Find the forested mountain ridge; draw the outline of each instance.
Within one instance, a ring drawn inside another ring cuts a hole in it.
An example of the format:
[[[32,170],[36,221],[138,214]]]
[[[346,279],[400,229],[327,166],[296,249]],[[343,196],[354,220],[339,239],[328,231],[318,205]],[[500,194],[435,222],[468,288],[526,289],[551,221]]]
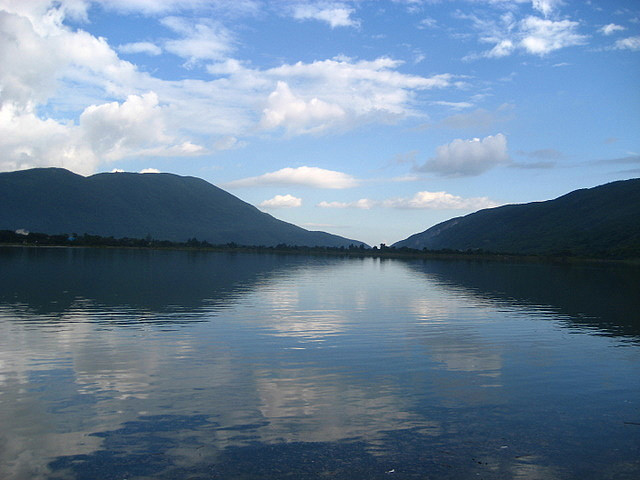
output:
[[[532,254],[568,254],[584,256],[605,256],[640,257],[640,179],[631,179],[575,191],[549,201],[509,205],[487,209],[443,222],[394,244],[398,248],[405,247],[419,249],[481,250],[499,253]]]
[[[263,245],[268,246],[280,244],[307,246],[347,246],[361,242],[323,232],[311,231],[277,219],[202,179],[171,174],[105,173],[84,177],[60,168],[38,168],[28,170],[0,173],[0,229],[32,231],[53,234],[66,233],[89,234],[105,236],[140,238],[150,237],[163,240],[184,241],[193,238],[215,244]]]

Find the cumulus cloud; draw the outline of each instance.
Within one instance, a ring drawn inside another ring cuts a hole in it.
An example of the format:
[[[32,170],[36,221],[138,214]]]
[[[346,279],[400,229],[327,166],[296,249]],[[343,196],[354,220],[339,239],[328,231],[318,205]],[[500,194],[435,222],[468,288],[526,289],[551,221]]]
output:
[[[444,176],[457,177],[478,175],[498,165],[508,163],[509,157],[507,150],[507,138],[500,133],[494,136],[488,136],[481,140],[477,138],[468,140],[456,139],[450,143],[437,147],[436,156],[429,159],[424,165],[416,167],[416,171],[431,172]]]
[[[95,104],[86,108],[77,122],[41,117],[38,107],[46,104],[61,90],[74,88],[74,98],[84,99],[83,93],[94,95],[101,91],[108,95],[116,93],[119,85],[135,83],[137,72],[133,65],[120,59],[103,38],[97,38],[83,31],[71,31],[62,24],[68,1],[56,6],[43,1],[26,4],[5,5],[0,14],[0,62],[4,66],[0,71],[0,168],[5,170],[41,166],[61,166],[83,174],[92,173],[102,160],[109,159],[109,153],[103,159],[102,154],[109,152],[114,159],[119,157],[114,152],[122,147],[133,147],[142,134],[140,128],[114,136],[114,129],[121,128],[106,119],[115,106]],[[136,102],[133,98],[125,101],[121,111],[125,117]],[[98,132],[100,116],[107,131]],[[108,136],[119,145],[107,146]],[[79,106],[72,103],[67,107],[74,110]],[[140,97],[144,103],[151,97]],[[149,120],[148,115],[139,120]]]
[[[407,198],[395,198],[379,201],[364,198],[353,202],[320,202],[317,206],[323,208],[331,208],[344,209],[348,208],[367,209],[378,207],[400,209],[419,209],[442,210],[458,209],[461,210],[475,210],[497,206],[498,204],[487,197],[465,198],[454,195],[443,191],[437,192],[422,191],[416,193],[413,197]]]
[[[319,188],[332,189],[342,189],[354,187],[358,185],[358,181],[350,175],[340,172],[314,167],[302,166],[304,167],[293,168],[289,167],[259,176],[237,180],[226,184],[227,187],[277,186],[282,185],[295,185]]]
[[[0,110],[0,170],[7,171],[39,167],[56,166],[66,168],[81,174],[92,174],[99,163],[99,159],[84,139],[82,129],[74,125],[65,125],[50,119],[44,120],[39,118],[35,113],[22,110],[11,104],[4,104]]]
[[[629,37],[616,41],[613,48],[619,50],[625,50],[640,51],[640,36],[635,36],[633,37]]]
[[[275,195],[272,199],[266,200],[260,203],[259,206],[265,208],[291,208],[300,207],[302,204],[302,199],[288,194],[285,195]]]
[[[345,116],[345,111],[338,105],[327,103],[317,98],[313,98],[307,101],[295,96],[285,82],[278,82],[275,90],[268,96],[267,107],[263,111],[261,126],[266,129],[271,129],[283,127],[290,133],[296,134],[309,133],[318,133],[328,128],[337,120]]]
[[[343,124],[348,121],[351,126],[362,122],[387,121],[415,114],[413,108],[416,93],[425,90],[465,86],[461,79],[451,74],[439,74],[427,77],[402,73],[398,71],[404,62],[386,57],[382,57],[371,60],[358,60],[340,56],[308,63],[299,62],[262,70],[248,68],[247,64],[231,59],[210,65],[206,68],[211,74],[221,77],[210,86],[215,87],[224,85],[226,94],[236,94],[236,89],[245,96],[240,99],[241,104],[255,103],[258,96],[263,96],[264,108],[272,108],[268,103],[296,96],[293,100],[307,103],[315,98],[318,104],[336,106],[345,112],[345,116],[332,113],[336,121]],[[306,112],[314,111],[310,104],[302,109]],[[317,115],[321,122],[326,122],[326,115]],[[255,92],[255,96],[247,95],[247,91]]]
[[[124,103],[114,102],[98,105],[92,105],[86,108],[80,117],[80,125],[88,143],[99,156],[106,160],[118,160],[146,147],[170,144],[171,139],[165,132],[163,113],[162,109],[158,104],[158,97],[153,91],[141,96],[129,95]],[[192,148],[187,143],[186,148]]]
[[[612,23],[605,25],[598,30],[605,35],[611,35],[615,33],[615,32],[622,31],[626,30],[627,29],[623,26]]]
[[[77,88],[97,87],[108,91],[111,86],[134,80],[136,69],[131,63],[119,59],[116,53],[108,44],[104,38],[97,38],[81,30],[72,31],[62,24],[64,7],[46,9],[48,2],[6,4],[0,12],[0,83],[2,104],[12,103],[21,108],[28,109],[39,103],[47,102],[68,79]]]
[[[144,168],[146,169],[142,169],[139,173],[144,174],[156,174],[161,173],[160,170],[153,168]]]
[[[0,17],[0,168],[7,169],[57,165],[82,173],[92,173],[100,163],[141,155],[194,155],[243,146],[247,137],[264,133],[296,135],[344,130],[368,123],[387,123],[418,114],[419,92],[430,89],[463,87],[462,78],[446,73],[424,76],[401,73],[402,62],[386,57],[364,60],[339,57],[307,63],[301,62],[266,69],[252,68],[240,61],[229,58],[235,47],[233,35],[215,20],[169,16],[161,20],[176,37],[159,43],[135,42],[112,48],[105,39],[65,25],[66,18],[87,19],[87,3],[43,0],[38,2],[4,2]],[[134,64],[118,58],[118,52],[154,54],[169,51],[185,59],[187,67],[207,62],[211,79],[164,80],[138,70]],[[210,13],[235,8],[233,2],[184,1],[106,0],[100,4],[106,9],[149,15],[178,14],[185,9],[205,9]],[[244,0],[244,11],[249,12],[254,1]],[[206,138],[209,143],[203,147],[196,138]]]
[[[131,54],[136,54],[141,53],[153,56],[161,55],[162,49],[153,43],[149,42],[135,42],[118,46],[117,49],[120,53]]]
[[[384,57],[369,61],[355,61],[343,56],[331,59],[306,63],[287,64],[260,72],[244,68],[239,64],[231,65],[230,80],[255,87],[261,86],[266,82],[275,82],[275,89],[268,94],[260,125],[267,130],[282,126],[288,134],[320,133],[336,128],[347,128],[374,121],[389,122],[414,114],[412,107],[415,91],[460,86],[452,74],[441,74],[427,77],[405,74],[395,71],[403,62]],[[291,83],[296,85],[295,94],[290,87]]]
[[[330,2],[322,2],[317,4],[309,3],[302,3],[296,4],[291,7],[291,15],[296,19],[303,20],[307,20],[311,19],[326,22],[333,28],[340,27],[349,27],[358,26],[358,22],[350,17],[354,13],[354,9],[344,3],[338,2],[334,3]]]
[[[31,102],[41,102],[47,99],[55,89],[55,74],[68,63],[58,53],[57,45],[47,42],[35,29],[28,18],[0,10],[0,63],[2,67],[0,71],[1,98],[3,104],[11,103],[23,106],[27,105]]]
[[[204,148],[188,141],[179,142],[165,133],[164,111],[158,104],[158,97],[152,92],[140,96],[131,94],[124,102],[113,102],[87,107],[80,116],[79,124],[58,122],[52,119],[41,120],[34,112],[26,112],[12,105],[3,105],[0,111],[0,170],[14,170],[44,166],[59,166],[83,174],[92,174],[100,163],[118,160],[130,156],[182,156],[199,155],[205,152]]]

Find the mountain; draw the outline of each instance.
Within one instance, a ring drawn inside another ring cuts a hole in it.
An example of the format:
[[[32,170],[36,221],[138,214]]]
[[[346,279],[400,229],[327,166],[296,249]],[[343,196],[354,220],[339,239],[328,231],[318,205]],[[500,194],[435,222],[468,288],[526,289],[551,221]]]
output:
[[[310,231],[274,218],[223,190],[201,179],[170,174],[105,173],[84,177],[60,168],[38,168],[29,170],[0,173],[0,230],[24,230],[51,234],[74,233],[117,237],[144,238],[148,236],[161,240],[184,241],[193,238],[215,244],[235,243],[239,245],[256,245],[273,246],[279,244],[306,246],[347,246],[361,242],[322,232]]]
[[[479,249],[492,252],[525,254],[552,254],[567,253],[584,256],[614,255],[628,257],[640,257],[640,178],[606,184],[593,188],[577,190],[553,200],[485,209],[468,215],[443,222],[394,244],[396,248],[474,250]]]

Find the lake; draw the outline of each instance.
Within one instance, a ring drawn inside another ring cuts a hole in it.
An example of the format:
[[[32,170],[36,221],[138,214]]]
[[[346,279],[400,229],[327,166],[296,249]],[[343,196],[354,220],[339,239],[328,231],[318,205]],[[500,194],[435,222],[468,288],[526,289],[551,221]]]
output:
[[[174,251],[2,247],[0,251],[0,479],[36,479],[501,479],[640,479],[640,269],[636,267],[438,260],[410,260]]]

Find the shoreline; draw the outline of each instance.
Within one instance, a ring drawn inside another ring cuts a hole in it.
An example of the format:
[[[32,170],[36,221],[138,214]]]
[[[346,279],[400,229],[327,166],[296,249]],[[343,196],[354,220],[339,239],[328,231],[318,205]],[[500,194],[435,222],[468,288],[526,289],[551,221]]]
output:
[[[317,247],[293,246],[279,247],[225,245],[219,246],[193,246],[184,244],[164,245],[122,245],[42,244],[6,242],[0,243],[0,247],[27,248],[39,249],[44,248],[60,248],[81,249],[79,248],[174,251],[262,254],[297,255],[324,256],[360,258],[401,259],[484,261],[507,263],[539,263],[563,265],[588,264],[597,265],[620,265],[640,267],[640,258],[609,258],[587,257],[571,255],[544,255],[474,252],[401,250],[390,247],[386,247],[382,249],[372,248],[362,250],[358,248],[330,247]]]

